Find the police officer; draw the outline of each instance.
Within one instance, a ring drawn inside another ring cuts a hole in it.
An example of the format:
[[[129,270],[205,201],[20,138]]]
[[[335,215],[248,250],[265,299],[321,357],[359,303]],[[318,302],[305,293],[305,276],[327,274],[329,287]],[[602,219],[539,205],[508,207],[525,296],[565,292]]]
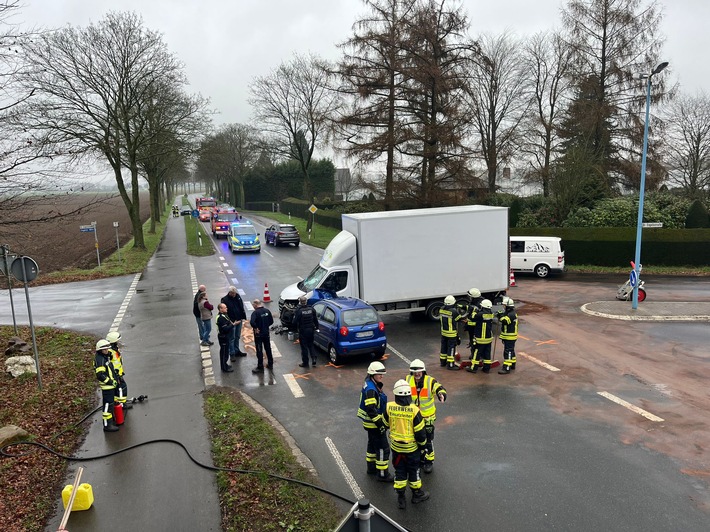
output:
[[[446,400],[447,390],[434,378],[428,375],[423,361],[416,359],[410,365],[410,375],[406,377],[406,381],[410,385],[412,400],[415,405],[419,407],[424,423],[427,440],[421,462],[422,470],[426,473],[432,473],[435,454],[433,445],[434,433],[434,423],[436,419],[436,412],[435,397],[442,403]]]
[[[424,427],[424,421],[418,408],[412,401],[410,385],[404,380],[400,380],[395,383],[394,390],[394,401],[387,403],[384,418],[385,422],[390,429],[391,446],[395,471],[394,488],[398,496],[398,507],[406,510],[406,488],[408,484],[412,491],[412,504],[428,501],[430,494],[422,489],[422,483],[419,471],[420,465],[421,450],[426,444],[427,439]]]
[[[481,310],[474,315],[473,319],[475,328],[474,333],[475,345],[471,357],[471,366],[466,370],[474,373],[478,372],[479,362],[483,361],[483,373],[489,373],[492,362],[491,353],[491,349],[493,338],[493,317],[494,319],[491,300],[485,299],[481,303]]]
[[[480,304],[483,299],[480,290],[474,287],[468,290],[467,295],[468,302],[464,303],[458,305],[459,311],[466,316],[464,329],[468,334],[469,341],[468,346],[472,353],[475,341],[474,330],[474,323],[470,320],[480,309]]]
[[[387,397],[383,390],[383,377],[386,373],[385,367],[381,362],[375,361],[368,366],[367,373],[360,395],[360,402],[357,415],[362,421],[363,427],[367,433],[368,439],[366,452],[367,474],[376,475],[379,482],[391,482],[394,478],[388,470],[390,454],[390,448],[386,433],[387,429],[383,416],[387,403]]]
[[[500,374],[508,374],[515,369],[516,364],[515,345],[518,335],[518,320],[513,299],[508,297],[504,297],[503,301],[504,309],[496,314],[501,326],[500,337],[503,344],[503,365],[498,372]]]
[[[111,343],[110,353],[118,384],[116,388],[116,395],[113,402],[121,404],[125,412],[125,410],[133,408],[132,404],[126,402],[128,392],[127,391],[127,385],[124,376],[125,372],[123,364],[122,356],[120,352],[120,346],[121,334],[117,332],[109,332],[106,337],[106,340]]]
[[[459,310],[456,305],[456,301],[453,295],[448,295],[444,300],[444,305],[440,310],[441,345],[440,358],[440,364],[443,368],[445,366],[451,370],[459,370],[455,365],[455,353],[458,340],[458,322],[465,317]]]
[[[298,366],[304,368],[309,368],[309,357],[314,367],[316,366],[317,360],[314,344],[314,335],[319,326],[317,316],[315,310],[309,304],[306,296],[299,297],[299,306],[295,312],[293,323],[297,326],[299,333],[299,340],[302,359],[302,363]]]
[[[102,411],[103,429],[104,432],[114,432],[120,430],[115,422],[113,414],[114,410],[114,404],[115,390],[118,384],[115,371],[111,359],[111,355],[109,351],[111,344],[105,339],[97,341],[94,362],[95,373],[102,391],[102,399],[103,407]]]
[[[264,373],[263,355],[265,351],[267,358],[267,363],[266,367],[271,371],[273,368],[273,357],[270,340],[270,328],[274,321],[270,310],[264,307],[262,301],[258,299],[254,299],[252,303],[254,310],[251,315],[250,320],[250,324],[254,332],[254,337],[257,361],[257,367],[251,370],[253,374]]]

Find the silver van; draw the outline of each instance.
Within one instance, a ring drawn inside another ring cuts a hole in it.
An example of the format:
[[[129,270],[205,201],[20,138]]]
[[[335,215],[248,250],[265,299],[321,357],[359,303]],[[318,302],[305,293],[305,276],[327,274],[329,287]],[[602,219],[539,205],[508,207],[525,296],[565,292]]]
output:
[[[515,272],[534,272],[539,278],[546,278],[551,273],[562,273],[565,268],[565,257],[562,245],[561,238],[545,236],[510,236],[510,267]]]

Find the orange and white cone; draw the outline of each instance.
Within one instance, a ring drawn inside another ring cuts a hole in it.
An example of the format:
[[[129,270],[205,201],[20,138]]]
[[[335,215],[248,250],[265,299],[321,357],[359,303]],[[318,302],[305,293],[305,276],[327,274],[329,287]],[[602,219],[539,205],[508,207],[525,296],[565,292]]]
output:
[[[271,302],[270,294],[269,292],[268,283],[265,283],[265,286],[262,301],[265,302]]]
[[[512,272],[512,268],[510,271],[509,282],[509,286],[511,287],[515,287],[516,285],[516,283],[513,271]]]

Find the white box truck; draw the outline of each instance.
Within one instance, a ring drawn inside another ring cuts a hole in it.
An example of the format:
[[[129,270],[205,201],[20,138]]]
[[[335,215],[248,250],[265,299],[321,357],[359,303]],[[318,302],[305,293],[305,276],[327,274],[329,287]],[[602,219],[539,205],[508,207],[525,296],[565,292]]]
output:
[[[508,208],[476,205],[350,214],[342,214],[342,230],[327,246],[319,263],[303,281],[286,287],[281,293],[279,300],[282,324],[288,326],[290,311],[296,307],[299,297],[305,294],[311,299],[319,297],[313,290],[319,289],[361,299],[372,305],[381,313],[391,313],[424,311],[430,319],[436,320],[444,298],[450,294],[461,300],[471,287],[475,287],[492,300],[505,293],[509,282]]]

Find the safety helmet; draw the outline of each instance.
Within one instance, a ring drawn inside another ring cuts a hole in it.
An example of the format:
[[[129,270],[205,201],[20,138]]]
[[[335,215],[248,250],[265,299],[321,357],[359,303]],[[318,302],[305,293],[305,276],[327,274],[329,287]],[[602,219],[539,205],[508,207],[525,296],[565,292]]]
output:
[[[101,339],[103,340],[99,340],[96,344],[96,349],[97,351],[105,349],[109,349],[111,346],[110,342],[105,339]]]
[[[504,302],[505,306],[509,307],[514,308],[515,306],[514,300],[512,298],[508,297],[506,301]]]
[[[121,334],[117,332],[109,332],[106,337],[106,340],[111,343],[111,344],[116,343],[121,340]]]
[[[401,379],[395,383],[393,390],[395,396],[411,396],[411,387],[405,380]]]
[[[475,288],[472,288],[468,290],[468,293],[471,297],[476,298],[481,297],[481,293],[479,289]]]
[[[444,302],[445,305],[454,305],[456,301],[453,295],[449,295],[445,297]]]
[[[416,359],[411,362],[409,369],[412,374],[416,372],[421,371],[423,372],[426,371],[425,363],[419,359]]]
[[[481,308],[490,309],[488,310],[492,309],[492,303],[490,300],[486,299],[484,299],[481,303]]]
[[[386,369],[384,365],[380,362],[374,360],[368,367],[367,371],[368,375],[386,375]]]

